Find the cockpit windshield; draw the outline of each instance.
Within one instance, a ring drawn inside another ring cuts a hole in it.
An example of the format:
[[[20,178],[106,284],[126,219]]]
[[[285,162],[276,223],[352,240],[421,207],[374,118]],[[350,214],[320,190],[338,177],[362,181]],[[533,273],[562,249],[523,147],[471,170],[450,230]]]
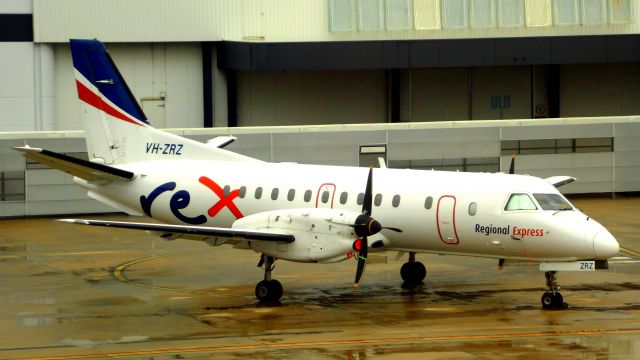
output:
[[[559,194],[533,194],[535,198],[542,208],[544,210],[553,210],[557,211],[568,210],[573,210],[573,207]]]
[[[537,210],[536,206],[532,199],[526,194],[520,194],[516,193],[511,195],[505,207],[505,211],[524,210]]]

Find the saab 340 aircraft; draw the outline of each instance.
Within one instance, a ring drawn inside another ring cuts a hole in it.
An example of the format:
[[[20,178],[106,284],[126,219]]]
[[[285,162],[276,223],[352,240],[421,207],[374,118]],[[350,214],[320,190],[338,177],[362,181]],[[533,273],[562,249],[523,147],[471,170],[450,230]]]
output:
[[[603,226],[574,207],[556,188],[576,179],[561,176],[544,179],[513,174],[513,160],[510,173],[472,173],[381,168],[377,169],[264,162],[223,149],[234,137],[221,137],[202,143],[155,129],[149,123],[103,44],[96,40],[70,40],[78,96],[81,101],[89,161],[38,148],[16,147],[28,157],[73,175],[76,183],[87,189],[90,197],[130,214],[150,217],[164,224],[73,219],[62,220],[72,223],[153,231],[168,240],[180,238],[200,240],[212,246],[227,245],[260,253],[259,267],[264,267],[264,279],[257,284],[255,294],[260,301],[278,301],[283,293],[282,284],[271,277],[276,259],[300,262],[329,263],[352,259],[357,260],[355,283],[356,288],[364,271],[369,249],[410,254],[401,269],[401,277],[408,284],[420,284],[426,275],[426,267],[414,259],[418,252],[496,258],[500,267],[508,259],[538,262],[545,273],[548,289],[541,298],[543,308],[566,308],[557,284],[556,271],[589,271],[607,267],[607,259],[619,253],[619,243]]]

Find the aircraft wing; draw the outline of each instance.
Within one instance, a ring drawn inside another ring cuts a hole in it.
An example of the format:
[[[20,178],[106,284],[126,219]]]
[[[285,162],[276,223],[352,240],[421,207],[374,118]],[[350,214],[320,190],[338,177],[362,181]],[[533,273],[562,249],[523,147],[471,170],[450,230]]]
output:
[[[24,147],[14,147],[14,149],[23,153],[28,158],[39,162],[54,168],[91,182],[98,181],[131,180],[135,174],[131,172],[110,166],[72,157],[67,155],[58,153],[44,149],[26,146]]]
[[[296,240],[294,236],[288,233],[265,231],[210,227],[200,226],[145,223],[94,220],[78,219],[61,219],[59,221],[77,224],[143,230],[160,233],[160,236],[168,240],[172,240],[178,238],[203,241],[213,246],[228,242],[236,243],[243,240],[276,242],[283,243],[290,243]]]
[[[570,183],[576,181],[576,178],[575,178],[568,176],[552,176],[554,177],[545,178],[545,181],[555,186],[556,188]]]

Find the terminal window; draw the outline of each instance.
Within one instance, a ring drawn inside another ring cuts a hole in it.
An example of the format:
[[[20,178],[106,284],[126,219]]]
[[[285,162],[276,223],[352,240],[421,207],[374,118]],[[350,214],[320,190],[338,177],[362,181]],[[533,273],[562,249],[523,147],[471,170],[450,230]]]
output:
[[[401,160],[389,160],[389,168],[403,168],[427,170],[463,171],[466,172],[500,172],[500,157],[480,157],[478,158],[457,158],[435,159],[423,159]]]
[[[614,152],[614,142],[612,137],[604,137],[602,138],[587,138],[565,139],[544,139],[522,140],[505,140],[501,142],[501,151],[502,155],[522,154],[522,155],[533,154],[552,154],[581,153]]]
[[[605,0],[581,0],[582,4],[582,24],[587,25],[598,25],[605,24],[607,20]]]
[[[414,0],[414,10],[415,28],[418,30],[424,30],[439,29],[441,28],[440,5],[440,0]]]
[[[442,4],[442,18],[443,28],[451,29],[462,28],[467,27],[467,0],[444,0]]]
[[[499,27],[522,27],[524,24],[524,5],[523,0],[498,0],[498,9]]]
[[[413,28],[412,18],[411,20],[412,13],[410,4],[410,0],[386,0],[386,26],[388,30],[408,30]]]
[[[330,18],[330,30],[336,32],[346,32],[355,30],[355,0],[329,0]]]
[[[494,0],[470,0],[470,9],[471,27],[476,28],[482,28],[495,27],[495,14],[496,12],[494,4]]]
[[[368,31],[376,31],[383,30],[383,8],[382,0],[357,0],[358,26],[359,30]]]
[[[5,171],[0,173],[0,201],[25,201],[25,171]]]

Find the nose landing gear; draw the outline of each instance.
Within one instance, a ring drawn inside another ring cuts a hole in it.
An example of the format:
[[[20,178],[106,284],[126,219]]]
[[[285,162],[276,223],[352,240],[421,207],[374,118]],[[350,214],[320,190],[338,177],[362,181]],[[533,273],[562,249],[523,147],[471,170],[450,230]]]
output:
[[[258,267],[264,266],[265,273],[264,280],[260,281],[256,286],[255,291],[256,298],[261,302],[278,302],[283,293],[283,288],[280,282],[271,278],[271,274],[275,266],[274,263],[276,259],[273,257],[263,254],[259,263],[258,262]]]
[[[569,305],[563,301],[563,297],[559,291],[559,288],[557,284],[557,271],[546,271],[545,274],[546,282],[548,290],[543,294],[541,298],[541,302],[543,309],[566,309]]]
[[[401,268],[401,276],[407,286],[414,286],[419,284],[425,279],[427,272],[426,267],[420,262],[415,261],[416,252],[409,252],[409,261],[404,264]]]

